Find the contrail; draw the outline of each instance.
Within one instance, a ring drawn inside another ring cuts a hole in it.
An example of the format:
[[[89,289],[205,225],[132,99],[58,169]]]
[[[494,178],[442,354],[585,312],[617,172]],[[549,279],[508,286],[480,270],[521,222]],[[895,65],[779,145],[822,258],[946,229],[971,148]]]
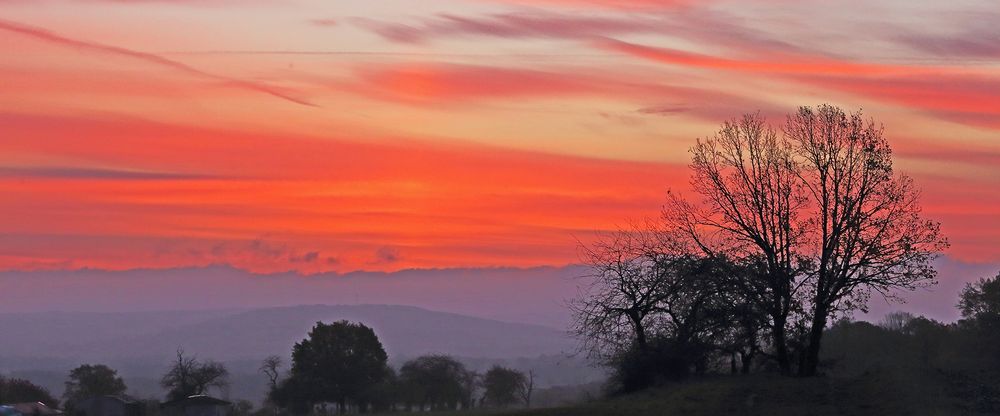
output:
[[[19,24],[7,21],[0,20],[0,30],[12,32],[48,42],[71,47],[133,58],[177,70],[189,74],[205,78],[222,81],[238,87],[271,95],[297,104],[314,107],[319,107],[308,101],[288,95],[272,87],[257,83],[208,73],[180,62],[165,58],[157,55],[114,46],[69,38],[44,29]]]

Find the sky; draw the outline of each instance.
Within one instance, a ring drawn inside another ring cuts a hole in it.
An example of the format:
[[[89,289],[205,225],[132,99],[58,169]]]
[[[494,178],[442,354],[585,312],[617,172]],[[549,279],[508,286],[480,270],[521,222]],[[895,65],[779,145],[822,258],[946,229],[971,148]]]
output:
[[[1000,36],[1000,8],[992,1],[609,0],[246,0],[0,0],[0,269],[7,272],[160,269],[224,266],[259,274],[292,272],[300,275],[417,269],[565,266],[578,262],[578,244],[633,220],[658,214],[667,192],[688,190],[688,148],[729,118],[758,110],[777,124],[798,106],[828,103],[862,111],[884,124],[898,169],[917,180],[926,216],[939,221],[951,243],[947,261],[972,267],[1000,264]]]

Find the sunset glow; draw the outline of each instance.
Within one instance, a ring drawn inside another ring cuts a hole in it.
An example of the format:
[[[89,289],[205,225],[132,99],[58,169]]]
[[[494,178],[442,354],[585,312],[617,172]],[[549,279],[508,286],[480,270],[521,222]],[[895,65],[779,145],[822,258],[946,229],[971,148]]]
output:
[[[726,119],[757,110],[776,122],[800,105],[828,103],[863,111],[884,124],[899,170],[911,175],[921,188],[926,216],[939,221],[951,244],[947,257],[968,263],[1000,263],[1000,38],[995,29],[1000,10],[991,0],[941,4],[935,1],[839,2],[740,1],[480,0],[279,1],[174,0],[0,0],[0,270],[127,269],[228,265],[258,273],[293,271],[304,274],[416,268],[561,266],[578,262],[577,242],[660,211],[668,190],[688,192],[688,148]]]

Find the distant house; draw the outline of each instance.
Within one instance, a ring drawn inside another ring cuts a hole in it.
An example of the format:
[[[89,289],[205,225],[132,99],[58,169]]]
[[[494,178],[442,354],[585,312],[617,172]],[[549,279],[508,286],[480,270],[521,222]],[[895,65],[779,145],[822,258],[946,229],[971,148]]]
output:
[[[6,414],[10,414],[24,416],[56,416],[61,415],[64,413],[57,409],[51,408],[40,402],[28,402],[26,403],[17,403],[5,405],[3,410]]]
[[[78,416],[142,416],[144,412],[142,404],[129,399],[117,396],[99,396],[83,399],[74,405],[73,412]]]
[[[161,410],[162,416],[226,416],[231,404],[230,402],[204,395],[196,395],[185,398],[166,402],[161,405]]]

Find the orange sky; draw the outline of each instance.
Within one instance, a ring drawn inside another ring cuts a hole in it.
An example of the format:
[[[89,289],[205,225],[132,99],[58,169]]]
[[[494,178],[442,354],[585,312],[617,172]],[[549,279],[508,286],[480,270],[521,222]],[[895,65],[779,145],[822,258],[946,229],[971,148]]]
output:
[[[687,148],[727,118],[758,110],[776,121],[797,106],[830,103],[864,111],[884,123],[899,166],[922,186],[926,215],[941,222],[953,246],[946,255],[964,262],[1000,262],[1000,29],[1000,11],[991,0],[845,2],[629,0],[379,0],[364,2],[313,0],[0,0],[0,270],[164,268],[226,264],[255,272],[385,270],[413,268],[562,265],[577,261],[576,242],[658,211],[667,190],[687,188]]]

